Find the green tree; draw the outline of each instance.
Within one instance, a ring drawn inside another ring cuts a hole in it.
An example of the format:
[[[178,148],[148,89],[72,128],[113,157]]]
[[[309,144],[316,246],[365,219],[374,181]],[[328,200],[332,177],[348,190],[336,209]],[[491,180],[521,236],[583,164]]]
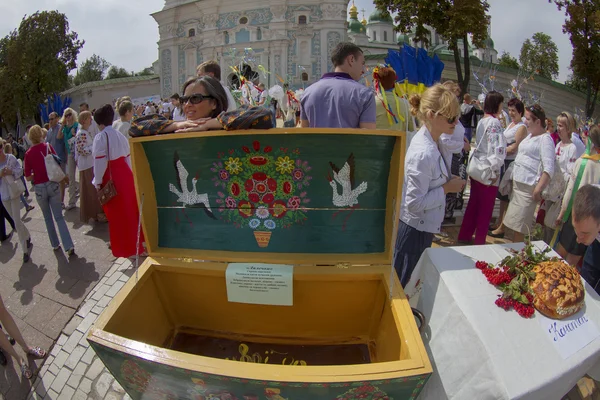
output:
[[[511,56],[509,52],[503,51],[501,55],[498,60],[499,65],[511,68],[516,69],[518,70],[520,67],[518,62],[517,59]]]
[[[99,56],[94,53],[90,58],[86,59],[81,65],[76,74],[74,78],[74,84],[77,86],[88,82],[99,81],[103,79],[105,73],[110,66],[110,64],[106,60]]]
[[[145,68],[141,71],[135,74],[135,76],[147,76],[154,75],[154,71],[152,67],[148,67],[146,68]]]
[[[38,123],[41,122],[38,107],[50,94],[64,90],[68,87],[68,73],[76,67],[76,60],[80,50],[84,46],[84,41],[78,39],[77,33],[70,31],[68,21],[65,15],[56,11],[44,11],[35,13],[22,19],[18,29],[14,30],[0,40],[0,114],[7,123],[12,124],[16,121],[18,111],[23,118],[34,117]]]
[[[586,95],[586,118],[590,118],[594,112],[600,86],[600,0],[563,0],[554,2],[558,8],[565,11],[566,19],[562,32],[569,34],[573,50],[571,64],[573,75],[570,83],[581,88]]]
[[[112,65],[109,69],[107,73],[106,80],[110,79],[121,78],[132,76],[131,75],[125,68],[119,67]]]
[[[585,93],[586,91],[587,83],[586,79],[584,79],[574,74],[569,74],[567,80],[563,83],[567,86],[575,90]]]
[[[468,44],[468,38],[470,34],[476,47],[484,47],[484,42],[487,37],[487,30],[489,23],[489,2],[484,0],[374,0],[377,9],[387,13],[397,13],[395,20],[398,30],[406,34],[415,28],[415,42],[420,42],[427,46],[429,45],[429,32],[425,25],[432,26],[441,37],[448,41],[449,49],[453,51],[459,84],[463,93],[467,93],[471,74]],[[460,52],[461,45],[463,52],[462,56]]]
[[[534,34],[531,39],[526,39],[523,44],[521,49],[519,61],[523,70],[529,73],[535,73],[548,79],[556,79],[559,73],[558,58],[558,49],[556,45],[552,40],[550,36],[541,32]]]

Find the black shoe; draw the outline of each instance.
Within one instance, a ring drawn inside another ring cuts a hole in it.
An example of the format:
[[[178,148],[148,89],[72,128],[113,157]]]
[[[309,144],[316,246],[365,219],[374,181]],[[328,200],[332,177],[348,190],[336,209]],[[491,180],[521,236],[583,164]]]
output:
[[[7,364],[7,359],[3,352],[0,349],[0,365],[2,366],[6,366]]]
[[[10,336],[7,335],[7,337],[9,341],[10,344],[14,346],[16,343],[15,339]]]
[[[70,249],[66,252],[69,258],[74,256],[76,255],[75,252],[74,247]]]
[[[28,250],[32,248],[32,245],[31,238],[29,238],[26,243],[27,244],[27,248]]]
[[[495,238],[499,238],[500,239],[504,238],[505,234],[504,232],[496,234],[494,234],[491,230],[489,233],[488,231],[488,236]]]
[[[28,253],[24,253],[23,256],[23,263],[26,263],[30,261],[30,257]]]

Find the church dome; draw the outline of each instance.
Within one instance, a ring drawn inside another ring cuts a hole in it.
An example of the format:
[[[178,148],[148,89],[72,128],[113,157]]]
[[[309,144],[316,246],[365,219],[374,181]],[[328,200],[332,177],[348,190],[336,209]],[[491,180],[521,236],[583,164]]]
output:
[[[366,33],[366,29],[364,25],[359,21],[356,19],[350,19],[348,26],[348,33],[360,34],[361,33]]]
[[[375,9],[371,14],[369,17],[369,21],[370,23],[375,22],[385,22],[393,24],[393,20],[391,16],[388,12],[384,18],[383,13],[383,12],[377,9]]]
[[[490,49],[494,49],[494,42],[489,35],[485,41],[485,44],[486,48]]]
[[[409,44],[410,42],[410,37],[400,32],[397,36],[397,43],[400,44]]]

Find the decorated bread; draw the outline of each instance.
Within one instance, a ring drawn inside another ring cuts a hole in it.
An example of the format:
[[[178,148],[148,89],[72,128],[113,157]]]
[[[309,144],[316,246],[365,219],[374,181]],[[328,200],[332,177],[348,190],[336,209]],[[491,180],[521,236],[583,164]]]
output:
[[[531,288],[534,293],[534,307],[541,313],[549,318],[558,319],[564,319],[578,312],[584,306],[584,288],[579,274],[576,269],[563,262],[558,260],[542,262],[534,266],[533,271],[536,275],[535,280],[531,282]]]

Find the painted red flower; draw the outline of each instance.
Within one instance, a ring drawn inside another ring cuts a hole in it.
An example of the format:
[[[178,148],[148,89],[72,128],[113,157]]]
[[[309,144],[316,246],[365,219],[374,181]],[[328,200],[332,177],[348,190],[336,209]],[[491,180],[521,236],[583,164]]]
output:
[[[268,178],[267,183],[269,190],[274,192],[275,191],[277,190],[277,184],[276,180],[272,178]]]
[[[254,141],[253,143],[253,147],[255,151],[259,151],[260,149],[260,142],[258,141]]]
[[[256,193],[250,193],[249,196],[248,195],[250,201],[254,203],[258,203],[260,200],[260,198],[258,194]]]
[[[268,163],[268,159],[266,157],[262,156],[254,156],[250,158],[250,163],[254,165],[261,166],[265,165]]]
[[[237,206],[236,200],[231,197],[227,197],[225,201],[225,204],[227,208],[236,208]]]
[[[263,182],[258,182],[255,186],[256,191],[259,193],[265,193],[267,190],[267,185]]]
[[[288,194],[291,193],[292,189],[292,186],[290,182],[286,181],[283,184],[283,189],[284,193]]]
[[[242,149],[245,153],[250,153],[250,149],[246,146],[243,146]]]
[[[267,153],[271,152],[272,151],[272,147],[271,146],[267,146],[264,148],[264,152]]]
[[[257,181],[264,181],[267,179],[267,175],[265,173],[261,172],[257,172],[253,174],[253,179]]]
[[[277,218],[281,218],[286,214],[287,210],[287,208],[285,202],[281,200],[276,200],[270,209],[271,216],[272,215]]]
[[[245,183],[245,189],[247,192],[251,192],[254,188],[254,181],[251,179],[247,179]]]
[[[301,199],[297,196],[294,196],[290,198],[287,203],[287,207],[290,209],[298,209],[301,203]]]
[[[241,190],[239,184],[237,183],[233,183],[231,186],[231,191],[232,195],[236,197],[240,195]]]
[[[254,214],[254,206],[249,202],[244,200],[239,202],[238,207],[239,212],[242,217],[247,218],[248,218]]]
[[[273,203],[274,199],[274,197],[272,193],[268,193],[264,195],[262,199],[263,202],[269,204]]]

